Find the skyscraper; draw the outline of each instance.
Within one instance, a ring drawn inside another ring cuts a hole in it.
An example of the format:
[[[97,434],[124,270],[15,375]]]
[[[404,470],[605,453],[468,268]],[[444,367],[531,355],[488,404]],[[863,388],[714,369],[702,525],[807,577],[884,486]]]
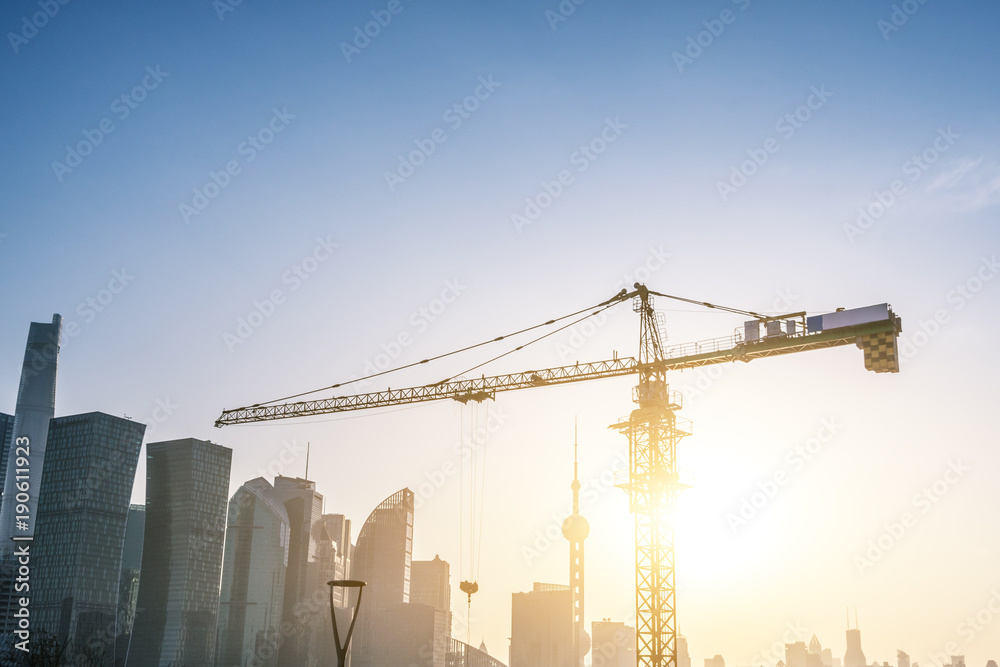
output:
[[[128,663],[140,667],[164,667],[171,664],[187,667],[209,667],[213,665],[232,449],[190,438],[149,444],[147,448],[146,516],[137,612]]]
[[[386,499],[369,515],[359,534],[352,564],[352,578],[366,582],[351,651],[351,667],[380,667],[376,661],[375,649],[382,641],[378,632],[391,630],[379,621],[381,614],[391,606],[409,601],[411,577],[414,495],[410,489],[404,488]],[[357,593],[352,593],[350,604],[354,605]]]
[[[138,595],[141,566],[145,518],[145,505],[134,504],[129,506],[122,557],[119,590],[119,635],[116,650],[117,664],[124,665],[133,629]]]
[[[0,499],[5,490],[6,472],[9,454],[9,449],[13,436],[14,416],[4,413],[0,413]]]
[[[687,641],[685,636],[678,634],[677,641],[677,667],[691,667],[691,660]]]
[[[118,609],[120,572],[130,498],[145,425],[98,412],[52,419],[49,425],[45,467],[41,480],[35,538],[31,548],[34,553],[31,611],[37,628],[53,633],[61,645],[68,645],[67,655],[91,665],[115,665],[115,641],[119,631]]]
[[[320,586],[325,586],[326,582],[333,580],[341,580],[349,578],[354,547],[352,542],[351,521],[342,514],[323,514],[321,520],[318,544],[318,554],[319,572],[318,581]],[[334,605],[340,607],[346,607],[348,603],[346,589],[338,587],[333,590],[333,597]]]
[[[12,550],[12,537],[34,535],[39,489],[44,462],[49,421],[54,415],[57,361],[61,331],[61,315],[54,314],[51,324],[31,323],[23,361],[14,419],[13,442],[21,438],[27,438],[20,443],[28,445],[28,472],[22,472],[26,466],[10,465],[17,458],[18,450],[14,445],[9,448],[4,489],[14,489],[14,481],[29,481],[27,521],[19,520],[16,516],[24,514],[15,511],[15,494],[6,493],[0,507],[0,553]]]
[[[285,506],[290,530],[287,568],[285,577],[283,607],[283,623],[291,630],[285,632],[279,652],[279,664],[286,665],[306,664],[314,633],[327,626],[320,623],[325,619],[329,623],[326,599],[328,592],[325,582],[319,582],[319,534],[322,527],[323,496],[316,491],[315,482],[306,479],[277,476],[274,481],[274,495]]]
[[[445,667],[450,642],[444,638],[446,614],[430,605],[411,603],[392,604],[376,612],[377,623],[380,627],[374,648],[372,664],[378,667]]]
[[[572,594],[569,586],[535,582],[531,592],[512,594],[510,653],[509,667],[574,667],[573,642]]]
[[[413,561],[411,571],[410,603],[424,605],[435,609],[441,616],[441,621],[437,623],[433,640],[435,653],[447,653],[450,644],[452,619],[451,606],[450,565],[436,554],[434,559],[429,561]]]
[[[832,667],[832,652],[828,649],[824,650],[821,645],[817,636],[813,634],[809,643],[806,658],[806,667]]]
[[[257,478],[244,483],[231,498],[225,546],[218,625],[218,666],[223,667],[274,667],[277,662],[289,545],[289,519],[283,503],[275,493],[272,485],[263,478]]]
[[[844,667],[867,667],[867,665],[863,651],[862,652],[860,629],[846,629],[846,638],[847,646],[844,658]]]
[[[439,555],[435,555],[435,559],[428,561],[412,561],[410,599],[412,603],[424,604],[450,614],[451,608],[450,568],[449,562],[440,559]]]
[[[627,625],[622,622],[613,622],[609,620],[592,622],[592,643],[591,654],[593,667],[634,667],[635,663],[636,635],[635,628]],[[680,663],[680,638],[678,644],[678,667],[682,667]]]
[[[897,667],[910,667],[911,663],[910,658],[908,654],[901,650],[897,650]]]
[[[785,659],[786,667],[807,667],[807,648],[805,642],[794,642],[796,643],[785,644]]]

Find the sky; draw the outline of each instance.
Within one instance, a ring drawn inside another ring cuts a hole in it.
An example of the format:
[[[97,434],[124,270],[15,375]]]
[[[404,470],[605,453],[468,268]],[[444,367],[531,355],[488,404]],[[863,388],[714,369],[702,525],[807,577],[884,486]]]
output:
[[[964,654],[970,667],[1000,656],[1000,488],[994,423],[999,287],[1000,131],[996,2],[855,2],[433,2],[422,0],[326,3],[237,0],[89,4],[16,1],[0,9],[3,151],[0,167],[0,410],[12,413],[28,324],[64,316],[56,415],[101,411],[147,423],[146,442],[185,437],[209,439],[234,449],[230,492],[257,475],[304,475],[306,461],[330,512],[343,512],[359,526],[380,501],[407,485],[418,494],[413,557],[451,562],[455,634],[507,660],[511,593],[568,580],[568,544],[551,536],[569,507],[574,419],[578,420],[583,513],[589,522],[586,618],[634,621],[632,519],[611,472],[625,467],[626,440],[608,427],[632,410],[630,378],[503,394],[479,407],[440,403],[214,429],[220,410],[292,395],[463,347],[592,306],[639,280],[658,291],[754,311],[816,313],[888,302],[903,321],[900,374],[865,373],[860,350],[848,347],[673,374],[694,432],[679,445],[680,466],[689,482],[677,514],[678,619],[695,663],[720,653],[731,666],[774,664],[773,645],[816,636],[842,658],[847,609],[857,608],[866,658],[894,663],[897,648],[926,666],[944,654]],[[477,372],[500,373],[636,354],[637,318],[624,303],[598,322],[567,329]],[[730,335],[743,318],[660,299],[670,344]],[[464,371],[507,349],[497,346],[356,385],[358,391],[426,384]],[[475,506],[458,445],[480,426],[489,437],[479,451]],[[474,576],[480,584],[468,621],[458,581]],[[459,527],[473,508],[481,512],[481,544]],[[132,499],[143,502],[145,471],[140,462]]]

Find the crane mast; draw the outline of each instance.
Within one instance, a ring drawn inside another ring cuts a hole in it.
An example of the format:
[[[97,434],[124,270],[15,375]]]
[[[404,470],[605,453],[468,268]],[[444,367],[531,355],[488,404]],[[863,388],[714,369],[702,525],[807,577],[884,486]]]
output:
[[[675,412],[681,408],[679,392],[669,390],[663,367],[656,364],[663,352],[663,341],[648,290],[641,286],[634,301],[634,310],[640,314],[639,381],[633,391],[633,400],[637,405],[628,418],[611,426],[627,437],[629,445],[629,480],[620,486],[628,493],[635,524],[635,584],[637,645],[636,650],[637,664],[642,667],[676,667],[676,605],[673,513],[677,496],[681,489],[676,462],[677,443],[690,432]]]
[[[448,399],[466,402],[494,399],[497,392],[524,389],[627,376],[638,376],[631,396],[636,406],[628,417],[610,426],[629,439],[628,479],[617,485],[628,493],[635,524],[635,576],[637,655],[638,667],[677,667],[677,636],[673,515],[678,495],[683,489],[677,470],[677,444],[691,433],[690,422],[676,413],[682,408],[681,393],[668,389],[667,372],[738,361],[748,362],[756,359],[853,344],[863,350],[866,370],[877,372],[898,372],[897,338],[902,324],[886,304],[807,317],[805,312],[772,317],[653,292],[637,282],[632,292],[623,291],[598,306],[604,307],[631,299],[640,319],[638,356],[500,375],[444,381],[421,386],[294,402],[257,404],[223,411],[215,426],[285,419]],[[730,336],[666,348],[662,321],[653,308],[653,295],[670,298],[750,316],[742,331]]]

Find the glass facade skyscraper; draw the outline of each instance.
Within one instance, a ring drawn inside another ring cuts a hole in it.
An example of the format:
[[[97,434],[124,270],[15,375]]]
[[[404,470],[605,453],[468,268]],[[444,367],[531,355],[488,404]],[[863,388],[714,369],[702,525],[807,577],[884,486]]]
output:
[[[133,628],[138,595],[141,565],[145,518],[145,506],[134,504],[129,507],[121,565],[119,589],[119,635],[116,649],[119,665],[124,665]]]
[[[49,425],[45,467],[41,480],[35,538],[32,545],[33,567],[31,610],[36,628],[45,630],[54,635],[61,645],[68,645],[68,655],[92,665],[115,665],[115,639],[119,632],[118,605],[120,572],[130,498],[145,425],[132,421],[96,412],[52,419]]]
[[[213,667],[232,449],[209,442],[190,438],[149,444],[147,448],[146,513],[138,602],[128,664],[140,667],[164,667],[168,665],[191,667]]]
[[[276,667],[281,636],[280,631],[289,543],[289,520],[284,505],[271,484],[262,477],[245,482],[236,492],[230,501],[223,567],[218,626],[218,666],[223,667]]]
[[[387,628],[379,621],[382,614],[391,607],[409,601],[412,554],[414,495],[410,489],[404,488],[383,501],[369,516],[359,533],[352,563],[352,578],[366,582],[351,651],[351,667],[374,667],[378,666],[376,651],[382,640],[378,633]],[[351,597],[351,607],[356,602],[355,592]]]
[[[283,621],[290,628],[280,649],[279,665],[307,664],[315,632],[329,627],[327,593],[325,582],[319,582],[319,539],[322,528],[322,514],[323,496],[317,492],[315,482],[306,479],[279,476],[274,479],[274,492],[284,505],[288,516],[290,532],[283,609]]]
[[[14,421],[14,416],[0,412],[0,499],[5,490],[6,472],[8,461],[10,444],[12,440]]]
[[[60,315],[55,314],[51,324],[31,323],[23,362],[15,412],[13,439],[26,437],[30,447],[28,472],[26,476],[29,483],[27,522],[19,524],[13,494],[7,493],[0,506],[0,554],[13,550],[12,538],[16,536],[24,537],[34,535],[39,489],[44,462],[49,421],[54,415],[57,364],[62,320]],[[16,446],[8,449],[8,461],[4,489],[12,489],[15,481],[17,466],[10,465],[12,459],[16,458]]]

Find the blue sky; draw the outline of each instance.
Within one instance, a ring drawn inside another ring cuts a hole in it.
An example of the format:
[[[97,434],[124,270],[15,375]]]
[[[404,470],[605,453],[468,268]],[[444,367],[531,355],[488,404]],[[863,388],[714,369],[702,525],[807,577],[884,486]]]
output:
[[[986,2],[584,2],[557,23],[558,3],[401,2],[368,44],[345,57],[344,50],[390,3],[240,3],[224,13],[203,2],[65,4],[35,33],[24,28],[40,5],[19,0],[1,11],[4,150],[0,174],[0,343],[0,409],[12,412],[27,325],[60,312],[78,331],[62,345],[57,414],[99,410],[151,422],[159,405],[175,406],[150,438],[201,436],[234,448],[233,489],[273,463],[291,440],[313,442],[312,468],[328,507],[361,522],[377,503],[405,484],[415,488],[442,466],[469,415],[447,404],[336,419],[212,429],[219,410],[290,394],[354,376],[403,333],[412,340],[393,361],[406,363],[597,303],[643,274],[652,289],[752,309],[826,310],[891,302],[915,350],[895,377],[865,373],[856,349],[757,362],[712,377],[686,373],[675,378],[698,430],[681,451],[681,465],[698,479],[684,502],[691,528],[678,537],[680,619],[696,660],[721,652],[731,664],[750,664],[796,620],[842,656],[843,607],[859,605],[868,659],[891,661],[898,647],[925,665],[955,637],[971,666],[997,654],[1000,619],[968,639],[957,626],[989,601],[1000,544],[991,521],[1000,496],[988,477],[999,463],[991,420],[999,287],[992,281],[1000,191],[997,4]],[[508,415],[490,443],[481,602],[471,626],[505,660],[511,592],[566,578],[564,543],[528,560],[522,550],[567,501],[572,417],[580,414],[583,470],[598,481],[624,445],[605,427],[630,410],[628,380],[501,397],[495,407]],[[627,619],[632,604],[627,503],[612,489],[584,504],[592,525],[588,617]],[[725,516],[831,415],[846,423],[831,454],[812,465],[746,531],[732,532]],[[634,353],[635,317],[623,307],[591,336],[569,334],[496,366],[495,373]],[[851,560],[958,457],[975,468],[876,568],[861,573]],[[416,557],[460,561],[466,550],[453,533],[461,495],[453,478],[417,511]],[[662,303],[675,343],[729,334],[741,319]],[[393,386],[439,379],[482,360],[400,375]],[[458,296],[433,321],[419,314],[449,289]],[[231,338],[254,312],[271,313],[239,344]],[[67,172],[67,152],[92,150]],[[546,201],[529,225],[514,221]],[[142,468],[133,497],[144,498]],[[301,456],[284,473],[302,474]]]

